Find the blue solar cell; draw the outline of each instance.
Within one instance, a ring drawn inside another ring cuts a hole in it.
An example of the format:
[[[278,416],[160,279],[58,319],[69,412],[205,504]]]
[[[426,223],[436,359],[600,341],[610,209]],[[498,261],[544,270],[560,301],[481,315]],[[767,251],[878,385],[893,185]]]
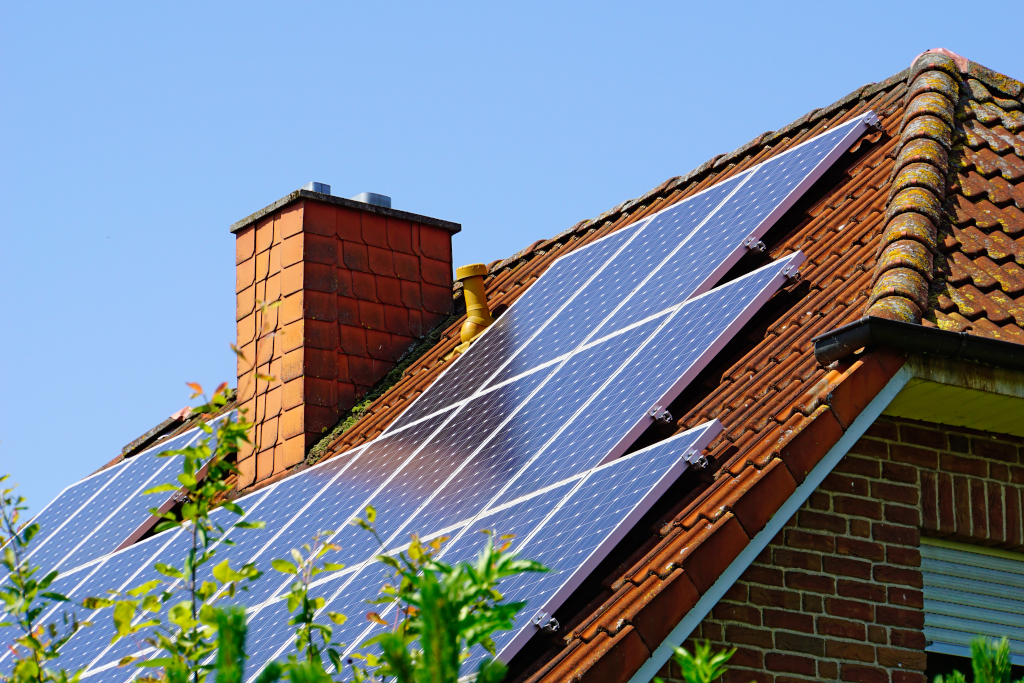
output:
[[[650,323],[610,338],[571,357],[549,375],[550,379],[499,429],[485,434],[488,440],[455,480],[431,501],[411,524],[424,533],[441,530],[473,516],[488,503],[508,479],[521,469],[552,434],[573,417],[605,379],[608,369],[624,362],[643,338],[650,334],[656,325]],[[467,429],[472,429],[473,403],[466,407]]]
[[[687,298],[691,294],[679,291],[677,283],[683,278],[698,280],[697,293],[709,290],[736,262],[742,255],[741,243],[748,237],[760,237],[778,220],[831,164],[831,158],[847,149],[868,125],[862,119],[856,119],[759,165],[747,172],[742,185],[645,285],[641,293],[630,301],[631,305],[604,326],[610,329],[639,320]]]
[[[518,629],[496,635],[495,641],[501,660],[508,661],[536,630],[530,620],[540,612],[550,616],[581,582],[649,509],[688,466],[687,455],[700,452],[722,429],[719,423],[712,421],[670,439],[607,464],[588,473],[538,528],[523,541],[522,554],[548,567],[551,572],[522,574],[502,584],[501,590],[509,601],[526,601],[528,606],[517,619]],[[466,666],[467,671],[475,667],[474,660],[483,653],[477,653]]]
[[[98,531],[107,523],[116,517],[127,502],[133,498],[142,498],[142,492],[147,489],[162,470],[172,467],[173,458],[154,458],[155,453],[185,446],[198,432],[192,431],[169,440],[156,448],[133,457],[112,469],[117,469],[115,476],[89,504],[82,507],[60,527],[60,532],[48,537],[47,542],[36,545],[30,557],[33,562],[47,570],[55,568],[68,569],[80,565],[114,550],[123,538],[115,540],[97,536]],[[143,513],[134,519],[136,526],[149,517],[148,513]],[[152,506],[158,502],[155,496],[146,496]]]
[[[640,286],[679,245],[698,228],[740,183],[742,179],[732,178],[661,212],[631,231],[631,240],[616,254],[610,264],[580,291],[557,321],[521,349],[514,359],[496,373],[491,382],[503,381],[573,350],[580,344],[594,338],[603,321]],[[674,274],[674,298],[659,309],[655,301],[651,314],[669,307],[689,296],[703,280],[699,263],[688,263],[688,268]],[[701,256],[701,261],[714,264],[725,255],[725,250],[739,249],[740,241],[723,240]],[[606,331],[620,329],[626,325],[615,325]],[[627,325],[641,319],[633,316]]]
[[[570,421],[527,466],[520,469],[491,505],[498,505],[597,465],[627,448],[654,419],[646,414],[655,405],[666,406],[716,354],[757,308],[785,282],[785,272],[803,260],[803,255],[797,252],[684,304],[653,333],[628,362],[609,366],[603,377],[606,384],[593,393],[579,420]]]
[[[436,411],[468,398],[480,387],[480,376],[489,368],[493,370],[546,324],[566,300],[567,295],[582,289],[586,283],[630,237],[632,230],[621,230],[593,244],[576,255],[572,253],[559,259],[478,339],[468,351],[460,356],[395,422],[389,429],[395,430]]]

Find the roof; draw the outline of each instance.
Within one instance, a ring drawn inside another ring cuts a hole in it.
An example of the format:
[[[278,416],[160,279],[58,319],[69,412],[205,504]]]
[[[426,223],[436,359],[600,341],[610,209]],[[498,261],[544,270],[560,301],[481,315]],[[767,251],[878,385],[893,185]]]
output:
[[[904,362],[899,353],[876,351],[824,366],[814,356],[812,338],[868,315],[1024,344],[1024,84],[941,49],[922,54],[911,67],[882,82],[866,85],[840,100],[749,142],[604,213],[490,265],[485,287],[494,310],[512,303],[559,257],[709,187],[870,109],[878,115],[881,126],[858,141],[763,239],[772,260],[801,249],[808,256],[799,278],[774,297],[670,407],[680,431],[717,417],[725,430],[705,451],[711,465],[666,496],[651,519],[628,536],[558,613],[565,635],[529,646],[513,663],[513,670],[527,680],[628,680],[760,530]],[[377,397],[343,420],[344,429],[314,450],[313,457],[330,457],[375,438],[446,368],[446,357],[458,343],[462,316],[431,338],[372,394]],[[754,254],[741,261],[732,275],[763,265]]]
[[[489,266],[487,293],[493,307],[511,304],[558,257],[708,187],[872,108],[880,117],[880,130],[865,136],[763,240],[773,260],[801,248],[808,257],[799,279],[774,298],[670,409],[680,431],[717,417],[726,429],[706,450],[711,465],[683,496],[662,506],[662,518],[620,548],[563,608],[567,636],[552,639],[548,652],[529,651],[534,661],[513,666],[532,680],[627,680],[743,548],[902,364],[901,356],[881,351],[826,368],[814,358],[812,337],[871,315],[1024,344],[1024,84],[941,50],[924,54],[911,67],[880,83],[865,85],[832,105],[811,112],[780,130],[763,134],[733,152],[717,156],[685,176],[670,179],[648,193]],[[458,342],[461,317],[442,333],[440,342],[408,367],[401,379],[366,409],[349,429],[326,445],[327,454],[337,454],[375,437],[445,368],[445,358]]]

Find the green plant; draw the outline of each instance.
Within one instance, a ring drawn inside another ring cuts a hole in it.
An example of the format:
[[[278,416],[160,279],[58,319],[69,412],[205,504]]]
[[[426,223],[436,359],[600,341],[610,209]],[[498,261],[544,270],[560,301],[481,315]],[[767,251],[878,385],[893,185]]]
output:
[[[710,642],[696,642],[693,654],[682,647],[675,647],[674,660],[679,667],[684,681],[688,683],[709,683],[721,677],[727,670],[726,664],[736,652],[735,647],[731,650],[722,650],[712,655]],[[665,683],[661,678],[657,677],[653,680],[657,683]]]
[[[61,624],[54,623],[44,624],[40,618],[55,604],[69,601],[65,596],[49,589],[59,574],[56,570],[37,578],[40,568],[31,564],[27,559],[30,543],[39,530],[38,523],[21,523],[21,513],[27,509],[24,498],[14,493],[14,486],[0,490],[0,546],[4,546],[1,563],[7,573],[6,581],[0,588],[3,616],[0,626],[16,628],[21,632],[11,648],[14,664],[9,677],[0,676],[0,680],[22,683],[50,681],[65,683],[78,680],[81,670],[70,674],[62,669],[53,669],[52,664],[59,656],[61,647],[81,628],[88,625],[65,613]],[[0,477],[0,486],[9,479],[9,474]]]
[[[168,578],[154,580],[124,592],[108,591],[109,597],[87,599],[84,603],[87,608],[112,608],[116,632],[113,641],[147,630],[150,634],[143,640],[160,653],[155,657],[129,656],[120,661],[121,666],[135,662],[141,667],[162,669],[161,673],[140,678],[139,681],[164,680],[174,683],[201,683],[216,666],[214,659],[218,649],[216,634],[220,625],[230,618],[235,626],[240,617],[234,612],[223,614],[214,607],[215,598],[231,595],[261,574],[250,563],[235,571],[226,560],[212,567],[210,580],[199,580],[200,568],[213,562],[218,544],[231,545],[231,540],[225,537],[226,529],[213,520],[210,513],[233,486],[228,477],[237,473],[234,456],[247,441],[251,425],[242,414],[237,420],[221,419],[215,429],[205,423],[208,417],[225,409],[229,400],[226,384],[222,384],[204,404],[193,409],[193,413],[204,416],[198,427],[206,434],[192,447],[160,453],[161,457],[183,456],[182,471],[175,484],[164,484],[148,490],[149,494],[177,492],[182,502],[164,514],[153,508],[152,513],[163,518],[156,526],[157,532],[180,526],[190,535],[191,543],[180,565],[155,564],[156,571]],[[244,654],[244,631],[236,628],[231,634],[233,648]],[[239,516],[245,515],[243,509],[233,502],[221,502],[220,506]],[[260,528],[262,523],[243,520],[235,523],[233,528]],[[190,384],[194,398],[203,394],[200,385]],[[166,606],[166,621],[160,615]]]
[[[295,647],[303,655],[304,660],[292,655],[282,669],[289,672],[291,680],[330,680],[324,669],[323,656],[325,652],[337,672],[343,668],[340,649],[344,644],[332,642],[333,624],[316,622],[316,617],[325,607],[325,598],[310,595],[310,584],[316,575],[342,570],[344,565],[323,561],[325,554],[340,548],[327,540],[335,533],[329,529],[316,534],[311,542],[291,551],[293,562],[285,559],[272,560],[273,569],[296,578],[281,599],[286,600],[289,613],[293,615],[288,624],[295,626]],[[346,616],[336,612],[327,612],[326,617],[337,626],[346,622]]]
[[[971,640],[971,659],[974,683],[1011,683],[1011,663],[1009,642],[1005,637],[999,640],[981,637]],[[962,673],[956,671],[946,676],[939,675],[934,678],[934,683],[965,683],[966,679]],[[1017,683],[1023,683],[1024,679],[1020,679]]]
[[[504,678],[506,669],[496,656],[492,634],[512,629],[514,616],[525,606],[524,602],[507,603],[498,588],[503,580],[522,573],[547,571],[542,565],[509,553],[512,536],[494,537],[493,532],[486,532],[487,539],[475,562],[449,565],[436,558],[446,537],[439,537],[425,544],[414,534],[407,549],[394,555],[382,554],[377,559],[392,569],[394,584],[386,584],[377,603],[394,612],[393,624],[374,611],[367,615],[370,620],[392,629],[370,639],[363,647],[379,646],[381,655],[355,655],[367,664],[357,672],[363,677],[394,677],[398,683],[454,683],[460,678],[462,665],[469,657],[472,649],[480,645],[488,653],[475,672],[475,680],[481,683],[494,683]],[[365,519],[356,519],[355,523],[374,534],[375,510],[369,506]]]

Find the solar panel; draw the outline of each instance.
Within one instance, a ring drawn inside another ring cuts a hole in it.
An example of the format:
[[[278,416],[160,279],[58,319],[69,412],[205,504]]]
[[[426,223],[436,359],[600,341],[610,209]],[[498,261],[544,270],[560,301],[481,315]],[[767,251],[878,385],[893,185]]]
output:
[[[402,548],[410,532],[455,534],[444,557],[467,559],[480,541],[474,532],[482,526],[521,531],[523,553],[557,567],[556,574],[518,579],[511,587],[530,600],[531,615],[539,606],[551,611],[606,552],[681,471],[680,456],[705,446],[719,427],[705,425],[649,449],[621,458],[639,436],[804,261],[799,251],[711,290],[743,252],[743,241],[762,234],[872,119],[868,114],[640,222],[560,258],[383,435],[369,443],[284,480],[246,499],[251,518],[266,522],[265,529],[232,530],[217,555],[236,566],[254,561],[261,570],[322,530],[333,529],[341,549],[328,559],[351,567],[325,580],[321,588],[332,595],[331,609],[359,617],[382,582],[384,570],[371,559],[379,550],[370,536],[346,523],[370,504],[378,509],[378,529],[389,551]],[[250,608],[250,639],[258,658],[278,657],[290,647],[291,632],[277,599],[291,581],[269,572],[250,592],[230,599]],[[114,677],[113,664],[136,646],[126,640],[109,647],[80,634],[71,641],[76,652],[92,654],[89,676]],[[133,554],[144,543],[106,558],[89,583],[121,579],[136,562],[151,565],[154,557]],[[95,500],[119,478],[112,476],[77,494]],[[109,530],[89,540],[121,538],[130,525],[112,525],[107,510]],[[522,628],[502,643],[504,657],[530,635]],[[176,561],[182,549],[171,543],[157,550],[158,561]],[[358,640],[365,625],[354,618],[338,638]],[[79,503],[73,518],[91,506]],[[162,471],[149,475],[154,486]]]
[[[711,288],[741,257],[747,246],[760,238],[877,118],[871,111],[631,226],[561,257],[461,356],[388,429],[399,429],[422,417],[470,397],[476,388],[505,380],[559,356],[602,331],[624,327]],[[579,278],[570,283],[566,271],[580,272]]]

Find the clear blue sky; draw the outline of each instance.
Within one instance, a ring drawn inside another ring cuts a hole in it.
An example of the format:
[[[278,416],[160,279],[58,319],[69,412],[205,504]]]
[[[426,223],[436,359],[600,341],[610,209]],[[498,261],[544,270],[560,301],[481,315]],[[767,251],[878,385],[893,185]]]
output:
[[[234,378],[234,268],[230,224],[312,180],[327,182],[339,196],[369,191],[392,195],[395,207],[464,224],[454,243],[455,265],[501,258],[592,216],[863,86],[895,74],[926,48],[945,47],[999,71],[1024,80],[1024,56],[1006,26],[966,18],[963,3],[929,2],[926,12],[908,3],[543,3],[389,4],[150,3],[60,4],[0,3],[0,191],[3,200],[0,335],[5,390],[0,395],[0,472],[10,472],[37,510],[65,486],[110,460],[127,443],[187,403],[186,380],[210,385]]]

